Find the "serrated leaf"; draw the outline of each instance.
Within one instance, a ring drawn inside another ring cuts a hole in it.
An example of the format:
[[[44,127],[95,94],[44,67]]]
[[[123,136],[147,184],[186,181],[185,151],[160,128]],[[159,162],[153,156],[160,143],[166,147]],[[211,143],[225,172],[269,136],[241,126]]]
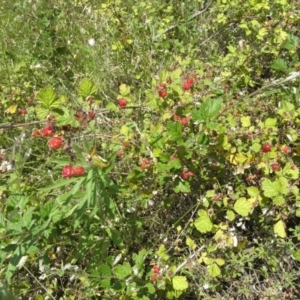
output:
[[[276,70],[282,71],[286,71],[288,67],[287,63],[284,59],[280,58],[277,58],[270,67]]]
[[[120,110],[118,106],[114,103],[113,102],[109,102],[106,106],[106,110],[107,109],[112,112],[118,112]]]
[[[277,196],[273,198],[273,203],[278,206],[280,206],[284,204],[285,202],[285,198],[282,196]]]
[[[56,108],[60,107],[60,102],[51,86],[48,86],[40,91],[37,96],[37,102],[42,105],[43,108],[46,109]]]
[[[286,229],[285,231],[286,226],[284,222],[281,220],[279,220],[274,226],[274,233],[278,235],[279,237],[284,238],[286,237]]]
[[[298,261],[300,261],[300,249],[294,252],[293,253],[294,258]]]
[[[88,97],[89,96],[93,95],[97,92],[97,88],[96,87],[88,78],[84,78],[80,83],[79,86],[77,90],[78,94],[84,98],[84,99]]]
[[[245,217],[249,215],[252,210],[253,207],[250,201],[243,197],[242,197],[238,199],[234,205],[234,210],[240,215]]]
[[[39,120],[44,120],[47,116],[49,112],[48,110],[42,107],[37,107],[36,109],[36,113]]]
[[[265,122],[265,127],[269,128],[273,128],[275,127],[277,123],[277,119],[273,118],[267,118]]]
[[[265,196],[271,198],[275,197],[281,194],[284,195],[288,193],[288,180],[283,177],[281,177],[272,182],[271,180],[267,178],[263,180],[262,185],[262,189]]]
[[[210,219],[206,211],[204,210],[199,210],[198,213],[199,217],[194,221],[194,224],[196,228],[199,232],[204,233],[210,232],[213,228],[213,224]]]
[[[220,112],[222,103],[222,99],[209,99],[202,103],[202,104],[198,110],[193,110],[192,113],[192,117],[194,121],[199,121],[199,122],[203,121],[207,121],[211,118],[215,116]]]
[[[167,128],[169,136],[169,139],[172,141],[176,141],[182,137],[182,124],[179,122],[175,122],[169,121],[167,124]]]
[[[216,263],[214,263],[212,264],[207,267],[208,269],[208,274],[212,277],[216,277],[221,275],[221,271],[219,267]]]
[[[247,188],[247,193],[248,191],[249,196],[254,198],[260,195],[259,189],[257,187],[253,186]]]
[[[183,182],[182,181],[178,181],[176,185],[174,187],[174,191],[177,193],[188,193],[192,190],[190,190],[190,185],[187,181]]]
[[[157,252],[158,257],[159,257],[164,260],[168,260],[169,258],[169,256],[166,252],[165,246],[164,245],[160,245],[160,246]]]
[[[172,278],[172,282],[174,290],[181,290],[179,291],[186,290],[188,288],[188,284],[187,280],[185,276],[175,276]]]
[[[114,270],[114,272],[118,279],[123,279],[131,275],[132,271],[132,269],[129,263],[127,262],[126,262],[122,265],[118,265]]]
[[[128,96],[126,95],[130,94],[130,86],[129,86],[125,84],[121,84],[119,88],[119,93],[120,91],[121,96]]]
[[[292,179],[298,179],[299,177],[299,171],[298,167],[294,166],[289,162],[288,162],[283,169],[282,174],[286,177]]]
[[[249,116],[245,116],[241,117],[242,128],[243,127],[250,127],[251,125],[251,117]]]
[[[186,245],[190,247],[191,249],[195,249],[197,246],[195,242],[191,238],[187,237],[186,240]]]

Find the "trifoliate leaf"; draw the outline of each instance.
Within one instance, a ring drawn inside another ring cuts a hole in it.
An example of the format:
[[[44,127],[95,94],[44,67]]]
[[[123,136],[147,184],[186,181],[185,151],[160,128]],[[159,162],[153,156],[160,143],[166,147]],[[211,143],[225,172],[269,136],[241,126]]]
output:
[[[284,222],[281,220],[279,220],[274,226],[274,233],[278,235],[278,236],[282,238],[286,238],[286,229],[285,231],[286,226]]]
[[[213,224],[210,219],[206,211],[204,210],[199,210],[198,213],[199,217],[194,221],[194,224],[196,228],[199,232],[204,233],[210,232],[213,228]]]
[[[242,197],[238,199],[234,205],[234,210],[240,215],[245,217],[249,215],[253,208],[252,203],[245,198],[243,197]]]
[[[221,271],[219,267],[216,263],[214,263],[208,266],[208,274],[212,277],[216,277],[220,275],[221,275]]]
[[[187,280],[185,276],[175,276],[172,278],[172,282],[174,290],[186,290],[188,288],[188,284]]]

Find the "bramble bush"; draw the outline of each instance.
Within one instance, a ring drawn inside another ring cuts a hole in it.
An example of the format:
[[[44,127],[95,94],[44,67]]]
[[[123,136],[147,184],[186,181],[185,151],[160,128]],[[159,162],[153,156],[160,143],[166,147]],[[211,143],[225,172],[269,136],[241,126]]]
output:
[[[6,299],[236,299],[299,299],[300,227],[299,169],[300,150],[298,140],[300,118],[299,97],[299,4],[294,1],[202,1],[168,2],[106,1],[57,1],[50,4],[46,1],[12,3],[4,2],[0,10],[6,16],[1,19],[1,85],[0,220],[1,239],[0,246],[0,295]]]

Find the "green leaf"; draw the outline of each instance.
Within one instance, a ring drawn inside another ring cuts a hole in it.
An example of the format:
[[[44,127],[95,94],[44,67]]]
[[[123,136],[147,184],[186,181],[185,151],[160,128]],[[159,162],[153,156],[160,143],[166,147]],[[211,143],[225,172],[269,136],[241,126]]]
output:
[[[279,220],[274,226],[274,233],[278,235],[279,237],[284,238],[286,237],[286,229],[285,231],[286,226],[284,222],[281,220]]]
[[[251,125],[251,117],[249,116],[245,116],[241,117],[242,128],[243,127],[250,127]]]
[[[119,88],[119,93],[120,91],[121,96],[128,96],[126,95],[130,94],[130,86],[129,86],[125,84],[121,84]]]
[[[96,87],[88,78],[84,78],[80,83],[79,86],[77,90],[78,94],[84,98],[84,99],[88,97],[89,96],[93,95],[97,92],[97,88]]]
[[[273,198],[273,203],[278,206],[280,206],[284,204],[285,202],[285,198],[282,196],[277,196]]]
[[[243,197],[242,197],[238,199],[234,205],[234,210],[240,215],[245,217],[249,215],[253,208],[252,205],[252,203],[245,198]]]
[[[223,266],[225,263],[224,259],[218,258],[216,258],[215,261],[218,266]]]
[[[266,197],[272,198],[282,194],[283,195],[287,194],[288,192],[288,180],[283,177],[281,177],[272,182],[271,180],[267,178],[263,180],[262,185],[262,189]]]
[[[233,221],[235,218],[235,214],[232,210],[228,210],[226,213],[227,217],[229,221]]]
[[[159,250],[157,252],[158,257],[159,257],[164,260],[168,260],[169,258],[169,256],[166,252],[165,246],[164,245],[160,245]]]
[[[293,253],[294,258],[298,261],[300,261],[300,249],[294,252]]]
[[[284,176],[291,179],[298,179],[299,177],[299,171],[298,167],[297,167],[293,165],[289,162],[288,162],[283,169],[282,173],[283,175]]]
[[[126,262],[122,265],[118,265],[114,270],[114,272],[118,279],[124,279],[129,276],[131,275],[132,271],[132,269],[129,263],[127,262]]]
[[[213,227],[213,224],[210,219],[206,211],[204,210],[199,210],[198,213],[199,217],[194,221],[194,224],[197,230],[202,233],[206,233],[212,231]]]
[[[220,112],[222,104],[222,99],[209,99],[202,103],[202,104],[198,110],[193,110],[192,113],[192,117],[194,121],[199,121],[199,122],[203,121],[207,121],[211,118],[215,116]]]
[[[283,59],[281,58],[277,58],[270,67],[276,70],[282,71],[286,71],[288,68],[287,62]]]
[[[188,284],[187,280],[185,276],[175,276],[172,278],[172,282],[174,290],[181,290],[179,291],[186,290],[188,288]]]
[[[181,192],[184,193],[190,193],[191,189],[190,191],[190,184],[187,182],[178,181],[175,185],[174,187],[174,191],[177,193]]]
[[[106,231],[108,235],[116,246],[120,248],[123,248],[124,246],[124,244],[121,238],[121,237],[120,233],[116,230],[111,228],[106,228]]]
[[[216,263],[214,263],[212,264],[207,267],[208,271],[208,274],[212,277],[216,277],[221,275],[221,271],[219,267]]]
[[[60,106],[60,102],[51,86],[48,86],[40,91],[37,96],[37,102],[42,105],[43,108],[46,109],[57,108]]]
[[[56,118],[56,121],[59,126],[70,125],[73,127],[79,127],[80,125],[78,121],[74,118],[74,113],[71,113],[71,111],[65,107],[61,107],[61,114],[55,114]]]
[[[175,141],[179,140],[182,136],[182,124],[179,122],[175,122],[169,121],[167,124],[167,129],[169,134],[169,138],[171,141]]]
[[[259,189],[257,187],[253,186],[250,187],[249,188],[248,186],[247,191],[250,197],[254,198],[260,195]]]

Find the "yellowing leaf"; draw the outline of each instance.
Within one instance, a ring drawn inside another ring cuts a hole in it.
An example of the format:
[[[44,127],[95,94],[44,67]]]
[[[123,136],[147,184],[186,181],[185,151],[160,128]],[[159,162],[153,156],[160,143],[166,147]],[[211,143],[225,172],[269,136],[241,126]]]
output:
[[[213,224],[210,219],[206,211],[204,210],[199,210],[198,213],[199,217],[195,220],[194,224],[198,231],[202,233],[206,233],[211,231],[213,227]]]
[[[281,220],[279,220],[274,226],[274,233],[278,235],[279,237],[284,238],[286,237],[286,229],[285,231],[286,226],[284,222]]]
[[[12,105],[8,107],[5,111],[5,113],[14,114],[15,114],[17,109],[17,105]]]
[[[251,125],[251,117],[249,116],[245,116],[241,117],[242,128],[243,127],[250,127]]]
[[[188,284],[187,280],[185,276],[175,276],[172,278],[172,282],[174,290],[186,290],[188,288]]]
[[[243,197],[242,197],[238,199],[234,205],[234,210],[240,215],[245,217],[249,215],[252,210],[252,203],[245,198]]]

